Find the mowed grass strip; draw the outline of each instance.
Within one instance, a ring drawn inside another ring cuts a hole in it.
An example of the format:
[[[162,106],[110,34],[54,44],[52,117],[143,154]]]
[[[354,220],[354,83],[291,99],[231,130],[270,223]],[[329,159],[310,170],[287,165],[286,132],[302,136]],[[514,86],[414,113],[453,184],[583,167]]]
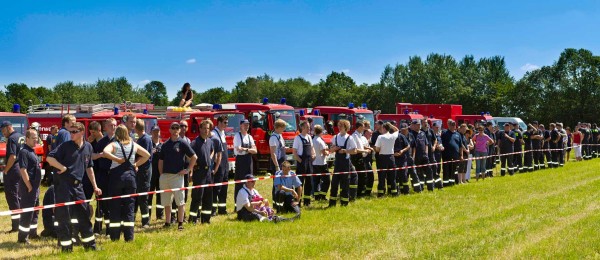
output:
[[[246,258],[322,258],[345,259],[356,257],[363,258],[574,258],[600,257],[600,239],[597,234],[600,223],[600,204],[598,191],[600,187],[600,160],[567,163],[565,167],[503,177],[497,177],[450,188],[406,196],[361,199],[346,207],[325,209],[327,203],[320,202],[303,211],[301,220],[290,223],[242,223],[235,220],[235,214],[213,218],[211,225],[188,225],[182,233],[173,229],[165,230],[155,220],[150,230],[137,229],[135,242],[112,242],[103,236],[98,239],[99,252],[85,252],[79,246],[72,255],[59,254],[55,240],[34,241],[30,247],[16,245],[16,234],[0,234],[0,256],[9,258],[42,256],[46,257],[139,258]],[[259,191],[266,197],[270,197],[272,181],[257,182]],[[10,217],[0,218],[0,226],[6,231],[10,225]],[[7,209],[6,202],[1,197],[0,208]]]

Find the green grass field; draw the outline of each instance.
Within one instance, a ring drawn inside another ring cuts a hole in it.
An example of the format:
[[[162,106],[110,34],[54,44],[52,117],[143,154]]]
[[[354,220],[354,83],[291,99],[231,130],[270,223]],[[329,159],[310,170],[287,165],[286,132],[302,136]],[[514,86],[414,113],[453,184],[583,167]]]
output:
[[[55,240],[33,241],[31,246],[19,246],[16,242],[16,234],[0,234],[0,258],[36,257],[111,258],[229,258],[296,259],[309,258],[330,259],[375,258],[380,259],[403,258],[578,258],[600,258],[600,194],[600,159],[582,162],[570,162],[563,168],[489,179],[438,191],[391,198],[373,198],[360,200],[342,208],[325,209],[326,203],[317,203],[303,210],[302,218],[292,223],[242,223],[235,220],[235,214],[213,218],[210,226],[187,224],[183,233],[173,228],[166,230],[161,228],[162,224],[153,220],[153,226],[148,230],[139,229],[139,217],[134,242],[112,242],[104,236],[97,238],[99,251],[85,253],[80,246],[71,254],[60,254]],[[271,181],[257,182],[257,189],[269,198]],[[9,230],[10,218],[4,216],[0,221],[3,230]],[[2,194],[0,209],[7,209],[5,198]]]

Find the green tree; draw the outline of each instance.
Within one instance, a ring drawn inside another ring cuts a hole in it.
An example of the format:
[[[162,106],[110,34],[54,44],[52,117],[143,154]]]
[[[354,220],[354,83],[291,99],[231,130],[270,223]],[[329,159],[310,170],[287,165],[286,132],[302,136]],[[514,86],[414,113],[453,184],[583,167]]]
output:
[[[164,85],[161,81],[152,81],[146,84],[145,84],[143,88],[143,92],[147,99],[153,104],[157,106],[165,106],[169,104],[166,87]]]
[[[6,91],[6,95],[8,99],[11,104],[19,104],[21,107],[21,112],[25,114],[28,110],[28,107],[34,103],[37,103],[37,98],[27,85],[23,83],[12,83],[6,86],[5,85]]]

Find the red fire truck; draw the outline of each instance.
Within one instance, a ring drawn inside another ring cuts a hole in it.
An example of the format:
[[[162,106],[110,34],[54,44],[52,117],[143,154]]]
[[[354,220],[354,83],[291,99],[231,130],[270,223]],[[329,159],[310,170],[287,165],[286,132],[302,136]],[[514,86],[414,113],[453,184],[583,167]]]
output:
[[[29,128],[29,124],[26,115],[20,113],[20,107],[17,103],[13,107],[13,112],[0,112],[0,122],[8,121],[12,123],[12,126],[15,131],[25,136],[25,131]],[[6,165],[6,149],[7,139],[2,134],[0,137],[0,184],[4,183],[3,182],[3,177]],[[34,149],[41,162],[44,158],[44,150],[43,146],[37,144]]]
[[[258,152],[255,158],[255,170],[268,170],[270,154],[269,139],[274,129],[274,121],[281,119],[286,122],[286,127],[282,135],[284,139],[285,143],[288,161],[294,162],[291,148],[297,132],[297,125],[294,107],[285,104],[285,98],[282,99],[280,104],[276,104],[268,103],[268,99],[264,98],[262,103],[249,103],[217,104],[215,107],[216,111],[241,112],[251,123],[250,128],[250,132],[256,144]]]
[[[337,123],[339,120],[344,119],[350,121],[351,129],[358,120],[364,120],[369,121],[372,129],[373,129],[374,125],[374,112],[368,109],[364,102],[361,107],[356,108],[352,102],[346,107],[322,106],[314,107],[313,110],[318,110],[320,114],[324,117],[328,124],[331,120],[332,125],[324,127],[329,133],[338,134]]]
[[[400,103],[396,103],[396,109],[397,113],[412,113],[410,112],[419,113],[425,115],[430,115],[430,118],[433,118],[441,120],[444,128],[447,128],[447,120],[452,119],[459,124],[465,123],[470,124],[474,124],[481,121],[492,122],[495,126],[495,122],[489,112],[485,113],[483,112],[479,115],[463,115],[462,109],[462,105],[450,104],[422,104]]]
[[[27,119],[32,122],[37,122],[41,125],[39,130],[45,145],[46,137],[50,134],[51,126],[56,124],[60,129],[62,117],[67,114],[73,114],[77,119],[77,121],[83,123],[87,129],[90,122],[97,121],[101,123],[106,119],[110,118],[114,118],[121,124],[123,116],[132,113],[138,118],[143,120],[145,124],[146,132],[150,133],[153,126],[158,124],[156,116],[149,115],[144,113],[134,112],[144,107],[143,110],[152,109],[145,104],[136,104],[128,103],[126,104],[55,104],[35,105],[31,106],[30,111],[27,115]],[[44,158],[44,166],[46,166],[45,156]]]

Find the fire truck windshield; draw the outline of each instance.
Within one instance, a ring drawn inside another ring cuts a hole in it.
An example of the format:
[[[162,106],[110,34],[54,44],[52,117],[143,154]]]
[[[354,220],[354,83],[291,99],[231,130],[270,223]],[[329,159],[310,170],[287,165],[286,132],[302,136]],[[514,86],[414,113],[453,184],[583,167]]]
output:
[[[297,130],[297,126],[296,122],[295,111],[293,110],[275,110],[277,111],[273,111],[274,115],[273,117],[274,121],[278,119],[282,119],[283,120],[287,123],[284,132],[296,132]]]
[[[324,127],[324,121],[322,117],[314,117],[312,118],[313,122],[312,125],[314,126],[318,125],[322,125],[320,126]]]
[[[244,121],[244,116],[243,114],[235,113],[232,113],[228,114],[216,114],[214,115],[214,119],[216,119],[221,116],[223,115],[227,116],[228,120],[227,128],[225,130],[225,135],[228,136],[232,136],[239,132],[240,130],[240,124],[243,119]]]
[[[158,124],[157,121],[157,119],[149,118],[144,118],[143,120],[145,124],[145,132],[149,134],[150,133],[152,132],[152,127]]]
[[[15,131],[24,135],[26,130],[28,126],[26,117],[0,117],[0,122],[8,121],[12,123],[12,126]],[[2,135],[0,139],[0,142],[6,142],[6,138]]]
[[[369,121],[370,123],[371,129],[373,129],[374,125],[374,117],[373,113],[358,113],[356,114],[357,118],[357,122],[358,120]]]

